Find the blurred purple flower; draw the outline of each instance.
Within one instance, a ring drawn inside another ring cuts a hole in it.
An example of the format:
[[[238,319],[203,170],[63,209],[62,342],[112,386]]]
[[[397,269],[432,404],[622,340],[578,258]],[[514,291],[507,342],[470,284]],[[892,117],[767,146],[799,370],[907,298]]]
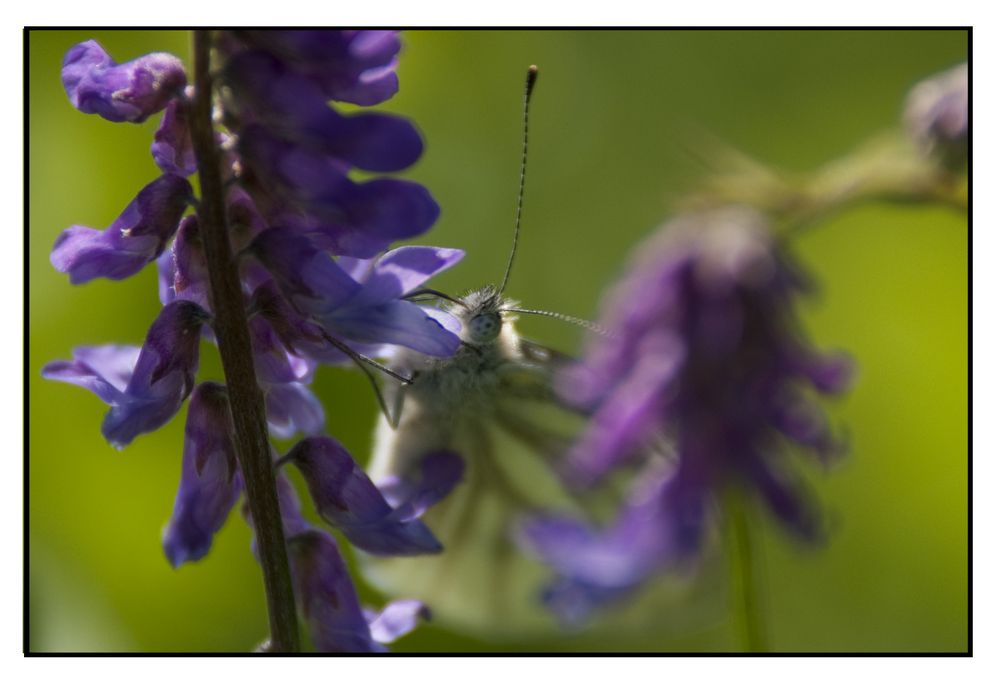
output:
[[[695,555],[703,540],[709,508],[717,494],[735,483],[759,494],[781,523],[801,537],[815,539],[822,535],[820,517],[804,488],[782,461],[789,443],[810,451],[824,461],[840,449],[821,412],[803,393],[806,385],[826,394],[844,389],[851,372],[847,358],[820,356],[801,335],[793,308],[795,297],[806,289],[805,281],[771,237],[763,217],[747,208],[730,207],[679,218],[641,247],[631,270],[606,299],[602,323],[613,334],[590,342],[583,362],[562,374],[558,388],[566,400],[594,413],[591,424],[569,454],[568,474],[578,482],[593,483],[623,462],[661,459],[670,463],[630,501],[613,524],[602,531],[560,518],[540,518],[526,525],[523,542],[560,573],[561,608],[583,610],[634,587],[655,570]]]

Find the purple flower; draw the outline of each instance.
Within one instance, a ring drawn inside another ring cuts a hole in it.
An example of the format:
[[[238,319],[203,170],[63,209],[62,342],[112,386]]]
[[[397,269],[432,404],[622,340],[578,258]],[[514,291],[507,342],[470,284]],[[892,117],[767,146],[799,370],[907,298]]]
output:
[[[203,248],[197,215],[189,215],[180,222],[173,245],[158,258],[160,298],[164,304],[176,298],[192,300],[207,309],[211,309],[208,270]],[[252,200],[246,192],[236,186],[228,191],[226,207],[232,247],[237,251],[246,247],[258,233],[267,228],[267,224],[257,212]],[[244,261],[241,271],[244,289],[249,293],[258,285],[271,278],[258,264]]]
[[[451,356],[460,345],[458,337],[418,305],[399,299],[436,273],[454,264],[464,254],[457,250],[426,247],[409,247],[391,251],[372,263],[370,272],[357,281],[307,238],[288,231],[273,228],[262,233],[249,249],[268,269],[287,298],[297,310],[311,319],[332,335],[357,342],[399,344],[433,356]]]
[[[314,435],[322,430],[325,419],[322,406],[306,385],[310,384],[316,364],[287,351],[283,342],[264,316],[256,316],[249,321],[257,378],[264,392],[268,424],[273,435],[282,438],[288,438],[300,431],[308,435]]]
[[[384,645],[413,630],[419,621],[431,617],[423,603],[413,600],[390,602],[379,614],[362,608],[347,568],[333,538],[304,519],[296,492],[280,469],[276,479],[280,507],[289,554],[297,606],[305,621],[316,649],[322,652],[386,652]],[[252,518],[244,505],[244,515],[252,527]],[[255,541],[252,549],[256,555]]]
[[[145,186],[113,223],[103,231],[75,225],[66,230],[57,238],[50,256],[51,263],[60,272],[69,273],[71,282],[75,284],[84,283],[98,277],[120,280],[136,273],[159,256],[178,227],[178,223],[192,196],[191,185],[182,177],[166,174]]]
[[[159,280],[159,291],[161,303],[166,304],[176,299],[183,299],[192,301],[206,309],[211,309],[207,264],[203,252],[197,215],[189,215],[181,221],[172,247],[161,254],[157,261]]]
[[[189,117],[194,96],[178,58],[154,53],[118,66],[93,40],[73,47],[64,58],[63,81],[73,106],[113,121],[139,122],[164,109],[150,152],[164,175],[144,189],[105,232],[75,226],[63,233],[51,253],[52,264],[78,284],[100,276],[121,280],[156,259],[163,307],[141,348],[112,345],[74,350],[74,360],[46,365],[44,376],[86,387],[111,406],[101,431],[117,448],[169,421],[193,390],[201,336],[214,343],[216,329],[206,326],[213,303],[246,305],[255,376],[264,396],[268,428],[276,437],[320,433],[325,421],[323,407],[308,388],[318,363],[341,363],[343,343],[374,357],[386,352],[386,343],[399,343],[443,357],[454,352],[459,343],[448,317],[401,298],[463,255],[460,251],[430,248],[397,249],[373,261],[345,259],[343,268],[331,256],[375,257],[397,239],[424,234],[438,217],[439,208],[424,186],[387,177],[358,182],[348,177],[352,169],[386,173],[410,167],[422,154],[423,142],[412,122],[395,115],[365,112],[344,114],[329,107],[329,98],[365,105],[387,100],[398,88],[395,67],[400,44],[394,33],[381,31],[215,31],[213,60],[218,64],[213,124],[226,196],[226,227],[238,267],[242,299],[213,302],[199,219],[195,215],[180,219],[194,195],[186,177],[198,170]],[[304,470],[322,515],[354,543],[377,554],[417,554],[439,550],[441,546],[417,517],[461,478],[461,462],[441,452],[413,479],[397,480],[393,508],[338,443],[328,439],[306,439],[286,457]],[[290,554],[296,599],[320,651],[385,651],[383,645],[412,629],[429,612],[413,600],[391,603],[379,614],[362,609],[334,539],[305,520],[294,488],[279,470],[276,489]],[[164,530],[163,548],[173,566],[203,558],[243,489],[225,386],[204,382],[194,390],[187,417],[180,483],[171,519]]]
[[[386,652],[384,645],[409,632],[416,626],[419,618],[428,618],[428,611],[420,603],[410,600],[391,603],[379,614],[368,613],[362,609],[345,564],[332,537],[315,529],[293,535],[288,541],[295,589],[300,608],[318,652]]]
[[[905,108],[904,118],[911,137],[923,153],[940,158],[945,166],[954,170],[961,170],[966,167],[968,159],[968,120],[969,114],[968,65],[964,63],[950,70],[927,79],[915,86],[908,96]]]
[[[76,45],[68,51],[63,61],[62,74],[63,85],[73,106],[84,113],[95,113],[110,121],[140,123],[161,110],[184,89],[187,81],[182,61],[172,55],[163,53],[148,54],[118,66],[96,41],[91,40]]]
[[[164,531],[163,546],[170,563],[176,568],[185,562],[199,560],[208,553],[215,534],[222,526],[239,497],[242,487],[233,444],[233,429],[225,386],[216,383],[206,382],[198,385],[191,396],[186,425],[181,478],[172,517]]]
[[[208,318],[207,313],[195,303],[179,300],[165,306],[151,327],[141,349],[123,346],[83,347],[74,351],[74,360],[50,362],[43,370],[43,377],[79,385],[91,390],[112,407],[104,419],[102,433],[114,447],[123,448],[141,433],[156,430],[171,419],[191,391],[198,364],[198,347],[201,326]]]
[[[321,403],[305,382],[274,383],[265,387],[265,402],[269,429],[273,436],[283,439],[289,438],[300,432],[306,435],[314,435],[322,432],[325,424],[325,414]]]
[[[562,374],[559,387],[564,398],[594,413],[590,426],[569,453],[569,476],[590,484],[627,460],[661,461],[654,482],[645,482],[611,525],[599,531],[559,518],[543,518],[527,525],[523,541],[561,574],[559,605],[565,610],[586,609],[635,586],[655,570],[695,556],[707,529],[707,510],[718,492],[735,483],[759,494],[782,524],[799,536],[814,539],[822,535],[820,517],[810,497],[784,461],[788,442],[813,452],[823,461],[840,449],[819,409],[804,395],[807,387],[830,394],[844,389],[851,370],[847,359],[820,356],[801,335],[793,310],[794,298],[806,288],[802,277],[772,240],[762,217],[748,208],[726,207],[678,219],[640,248],[630,274],[612,290],[605,303],[602,324],[614,334],[591,342],[583,363]]]
[[[186,176],[193,174],[198,170],[188,120],[188,110],[185,102],[179,99],[170,101],[165,110],[160,125],[154,135],[154,141],[151,147],[151,153],[158,167],[165,173]]]
[[[277,136],[328,155],[360,169],[375,172],[388,172],[401,170],[413,164],[422,152],[422,140],[414,125],[404,118],[388,114],[364,112],[345,116],[338,113],[328,105],[329,98],[316,83],[296,73],[291,66],[264,52],[248,51],[233,57],[226,66],[224,76],[247,119],[261,123]]]
[[[402,504],[399,512],[394,511],[380,491],[342,446],[332,438],[316,437],[302,440],[283,459],[292,463],[303,473],[320,516],[342,532],[352,544],[370,553],[378,555],[413,555],[440,552],[441,545],[426,526],[415,518],[414,510],[409,503]],[[420,490],[420,495],[434,494],[438,500],[449,492],[458,478],[444,478],[436,488]]]
[[[269,31],[236,31],[237,35],[251,44],[268,51],[321,87],[327,98],[364,106],[378,104],[392,97],[398,89],[398,81],[395,71],[400,43],[395,31],[339,31],[305,30]]]
[[[371,257],[395,240],[416,237],[426,232],[439,217],[440,209],[427,190],[414,182],[388,178],[380,178],[358,183],[348,178],[349,164],[344,160],[323,153],[310,146],[297,145],[281,139],[261,125],[253,125],[241,131],[239,147],[241,156],[260,187],[267,187],[272,205],[268,215],[272,224],[322,236],[322,246],[334,253],[359,257]]]

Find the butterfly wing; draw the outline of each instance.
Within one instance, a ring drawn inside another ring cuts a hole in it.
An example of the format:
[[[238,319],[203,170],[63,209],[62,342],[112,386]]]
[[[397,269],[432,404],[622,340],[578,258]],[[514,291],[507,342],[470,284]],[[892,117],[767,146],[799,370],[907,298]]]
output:
[[[403,386],[387,400],[403,407],[396,428],[381,420],[376,432],[375,452],[368,472],[375,481],[406,474],[429,452],[445,449],[460,454],[465,462],[464,478],[449,496],[422,516],[445,548],[439,555],[398,558],[360,557],[361,568],[373,585],[390,595],[421,599],[431,607],[436,620],[469,634],[496,637],[525,637],[566,632],[542,604],[541,595],[553,576],[546,567],[521,551],[514,538],[519,522],[528,515],[546,512],[574,516],[600,523],[609,521],[618,507],[623,486],[577,497],[561,482],[558,469],[568,447],[585,424],[586,415],[562,402],[552,389],[554,373],[574,359],[533,342],[519,339],[517,355],[499,367],[485,400],[471,388],[459,408],[449,407],[442,413],[436,400]],[[650,626],[651,618],[657,618],[661,635],[664,629],[661,605],[690,599],[690,585],[668,578],[650,594],[643,594],[644,604],[655,603],[656,607],[629,607],[598,620],[599,628],[628,635]],[[692,625],[690,612],[678,626],[686,632]]]

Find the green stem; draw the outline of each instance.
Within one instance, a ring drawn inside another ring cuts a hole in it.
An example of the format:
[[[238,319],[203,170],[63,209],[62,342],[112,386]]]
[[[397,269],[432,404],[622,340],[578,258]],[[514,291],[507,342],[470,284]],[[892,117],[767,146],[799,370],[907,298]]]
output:
[[[195,96],[191,119],[192,140],[198,162],[201,191],[199,225],[209,276],[214,317],[213,323],[224,371],[235,435],[235,446],[244,482],[246,500],[251,514],[263,576],[270,623],[270,652],[293,652],[299,649],[296,610],[272,463],[263,398],[256,380],[244,298],[227,228],[223,186],[212,118],[212,82],[210,71],[211,31],[194,31]]]
[[[769,651],[766,628],[758,580],[760,565],[755,554],[746,506],[737,490],[731,490],[726,499],[726,520],[729,537],[729,557],[732,607],[736,624],[743,642],[744,652],[759,653]]]

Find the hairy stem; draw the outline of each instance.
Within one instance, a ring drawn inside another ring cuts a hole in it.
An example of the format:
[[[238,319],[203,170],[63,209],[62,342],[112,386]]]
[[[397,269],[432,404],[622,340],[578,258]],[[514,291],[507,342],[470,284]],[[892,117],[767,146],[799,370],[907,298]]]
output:
[[[730,489],[726,499],[726,520],[729,536],[729,555],[732,608],[743,643],[745,651],[754,653],[769,652],[761,599],[759,595],[758,572],[748,518],[745,503],[736,489]]]
[[[194,31],[195,72],[195,95],[191,119],[192,137],[199,170],[201,197],[199,212],[200,229],[210,281],[215,331],[224,371],[235,433],[235,446],[244,481],[247,502],[252,518],[263,575],[270,621],[270,652],[292,652],[298,650],[298,629],[294,598],[270,452],[263,398],[256,380],[244,301],[237,267],[233,257],[226,220],[224,191],[212,120],[212,85],[210,71],[211,31]]]

